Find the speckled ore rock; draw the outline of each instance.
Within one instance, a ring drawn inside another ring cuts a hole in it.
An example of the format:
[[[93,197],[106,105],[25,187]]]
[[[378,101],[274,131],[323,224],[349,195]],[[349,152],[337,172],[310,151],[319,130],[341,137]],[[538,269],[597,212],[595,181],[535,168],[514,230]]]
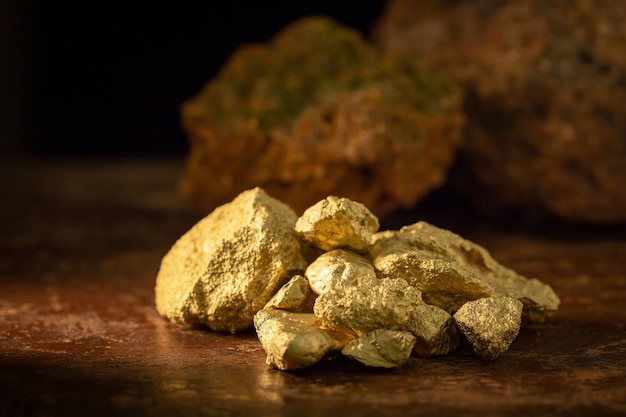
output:
[[[519,332],[521,324],[522,303],[518,300],[508,297],[490,297],[468,302],[454,314],[454,319],[458,327],[471,343],[476,354],[486,360],[493,360],[506,351]]]
[[[305,274],[313,291],[319,295],[326,293],[337,282],[342,281],[346,283],[351,283],[365,276],[376,278],[376,273],[373,266],[367,259],[360,255],[350,251],[342,249],[336,249],[322,254],[306,268]]]
[[[312,314],[294,313],[277,310],[261,310],[254,316],[254,323],[258,337],[267,355],[266,359],[268,366],[282,370],[295,370],[309,367],[316,364],[331,352],[339,351],[349,343],[354,337],[348,332],[343,332],[332,329],[324,329],[321,320]]]
[[[296,273],[304,271],[306,264],[301,254],[301,244],[294,230],[297,216],[287,205],[269,196],[262,189],[256,188],[244,192],[231,202],[218,208],[199,222],[178,240],[163,258],[156,281],[156,307],[159,313],[174,322],[203,324],[213,330],[235,332],[251,327],[254,314],[263,308],[280,287]]]
[[[398,232],[387,231],[375,236],[375,243],[372,249],[373,263],[380,278],[395,277],[403,278],[423,292],[423,298],[427,303],[438,306],[449,312],[453,312],[466,302],[475,299],[494,295],[494,290],[477,275],[461,264],[451,262],[449,257],[412,244],[403,239]]]
[[[374,266],[380,277],[401,277],[422,291],[424,301],[453,313],[468,301],[495,296],[507,296],[519,299],[524,303],[524,317],[531,322],[543,322],[554,313],[561,302],[551,287],[535,279],[528,279],[503,266],[493,259],[486,249],[450,231],[436,227],[426,222],[421,221],[412,225],[406,226],[397,231],[388,231],[375,234],[371,253]]]
[[[366,366],[380,368],[395,368],[403,365],[410,357],[416,338],[409,332],[380,329],[362,335],[348,344],[342,349],[341,353],[345,356],[357,361]]]
[[[407,327],[416,338],[414,350],[418,356],[426,358],[436,356],[447,355],[458,348],[460,340],[460,335],[452,316],[444,310],[438,307],[424,303],[415,307],[412,320],[410,320]]]
[[[379,220],[363,204],[344,198],[330,196],[307,209],[297,221],[295,228],[299,236],[326,251],[339,248],[344,248],[359,251],[366,251],[370,244],[372,234],[379,230]]]
[[[311,312],[316,295],[312,290],[306,277],[300,275],[296,275],[282,287],[278,291],[265,306],[264,309],[277,309],[295,312]]]
[[[189,137],[191,147],[181,185],[182,194],[208,211],[231,199],[244,190],[258,185],[299,212],[330,195],[346,197],[362,203],[379,216],[401,207],[411,207],[431,190],[442,183],[459,146],[464,119],[461,92],[456,86],[412,60],[403,60],[383,55],[355,31],[324,17],[311,17],[292,23],[267,43],[243,46],[232,55],[217,77],[209,82],[198,95],[184,103],[182,110],[183,126]]]
[[[533,217],[549,215],[577,221],[600,223],[626,223],[626,84],[626,2],[610,0],[494,0],[472,1],[391,0],[375,32],[375,37],[383,49],[400,55],[419,58],[464,86],[467,92],[466,110],[468,117],[467,133],[454,184],[481,207],[488,212],[517,211]]]
[[[370,367],[395,368],[405,364],[412,352],[424,358],[447,354],[458,348],[461,333],[470,341],[477,355],[486,360],[493,360],[507,349],[519,331],[523,314],[529,322],[542,322],[556,310],[560,301],[550,287],[536,280],[529,280],[498,264],[485,249],[449,231],[421,222],[393,231],[374,233],[379,224],[366,208],[345,199],[328,198],[301,217],[304,223],[297,227],[295,212],[256,187],[243,193],[230,203],[218,208],[179,239],[163,259],[155,288],[157,311],[173,322],[206,324],[212,330],[236,332],[247,328],[253,323],[270,367],[285,370],[303,369],[340,354]],[[310,241],[328,249],[308,264],[302,253],[312,254]]]
[[[340,280],[334,282],[325,293],[321,294],[316,300],[314,306],[315,315],[328,322],[350,328],[360,334],[379,329],[389,329],[396,330],[405,328],[412,317],[413,312],[416,306],[422,303],[421,292],[401,278],[395,278],[380,279],[369,275],[365,275],[351,282]]]

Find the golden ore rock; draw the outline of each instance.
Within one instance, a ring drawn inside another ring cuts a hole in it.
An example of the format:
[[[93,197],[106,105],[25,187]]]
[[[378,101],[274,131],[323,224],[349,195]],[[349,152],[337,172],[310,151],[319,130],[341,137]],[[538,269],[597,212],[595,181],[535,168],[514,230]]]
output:
[[[296,223],[296,231],[303,239],[312,243],[321,249],[328,251],[333,249],[342,248],[351,249],[357,251],[367,251],[373,234],[378,231],[379,225],[378,218],[369,211],[363,204],[344,198],[329,196],[307,209]]]
[[[212,330],[235,332],[246,329],[253,323],[270,367],[282,370],[296,370],[312,366],[327,358],[343,355],[371,367],[393,368],[403,365],[412,353],[424,358],[448,354],[458,348],[461,337],[467,338],[480,358],[491,361],[506,351],[518,333],[522,322],[537,323],[548,319],[558,309],[559,299],[549,285],[522,276],[496,262],[485,249],[449,231],[421,221],[394,231],[377,232],[379,222],[364,205],[342,198],[328,197],[307,210],[299,219],[289,207],[256,188],[243,193],[232,202],[218,208],[179,239],[164,258],[157,278],[156,303],[158,312],[173,322],[206,324]],[[312,244],[318,245],[318,256],[307,264],[303,252],[310,258]]]
[[[307,267],[305,274],[313,291],[320,296],[325,293],[337,282],[352,282],[364,276],[377,277],[375,270],[369,260],[358,254],[344,249],[336,249],[322,254]]]
[[[529,279],[503,266],[493,259],[486,249],[450,231],[436,227],[423,220],[394,232],[384,232],[375,235],[371,253],[377,273],[383,277],[404,277],[410,284],[423,291],[423,298],[426,303],[438,306],[452,314],[468,301],[495,296],[507,296],[519,299],[524,303],[524,318],[533,323],[542,322],[553,315],[558,308],[560,300],[551,287],[535,279]]]
[[[357,361],[366,366],[380,368],[395,368],[404,365],[409,358],[413,349],[416,339],[410,332],[397,331],[381,329],[378,329],[362,335],[355,339],[342,349],[341,353],[345,356]]]
[[[324,329],[322,321],[314,315],[309,313],[294,313],[277,310],[262,310],[255,315],[254,322],[256,331],[263,348],[267,355],[266,362],[270,367],[282,370],[294,370],[306,368],[316,364],[332,352],[338,352],[350,342],[353,337],[348,332],[344,333],[331,329]]]
[[[314,305],[314,312],[317,317],[334,324],[345,326],[361,334],[377,329],[393,329],[397,330],[406,328],[417,305],[422,304],[421,293],[418,289],[410,286],[403,278],[391,279],[381,279],[367,275],[351,282],[339,280],[332,284],[329,290],[317,298]]]
[[[416,342],[414,348],[415,353],[420,357],[431,357],[445,355],[450,353],[458,348],[460,340],[460,334],[451,315],[444,310],[436,306],[424,303],[419,305],[415,308],[413,319],[408,324],[408,328],[416,337]]]
[[[195,225],[177,241],[163,259],[156,279],[155,298],[157,311],[163,316],[174,322],[205,325],[215,331],[237,332],[251,327],[254,314],[264,307],[280,287],[296,273],[305,270],[306,263],[301,253],[301,244],[294,230],[297,216],[287,205],[269,196],[260,187],[243,192],[231,202],[218,208]]]
[[[471,343],[476,354],[485,360],[490,361],[495,359],[508,349],[520,330],[523,305],[518,299],[501,296],[499,297],[485,298],[466,303],[454,314],[454,319],[459,329]]]
[[[275,309],[284,310],[292,312],[311,312],[313,305],[317,295],[312,290],[306,277],[300,275],[296,275],[279,290],[265,306],[264,309]]]

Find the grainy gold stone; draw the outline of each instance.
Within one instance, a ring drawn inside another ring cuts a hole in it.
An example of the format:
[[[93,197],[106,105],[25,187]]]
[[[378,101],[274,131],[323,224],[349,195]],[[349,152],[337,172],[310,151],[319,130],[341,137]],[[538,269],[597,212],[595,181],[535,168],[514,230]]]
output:
[[[316,364],[330,353],[335,351],[339,351],[349,343],[353,338],[352,334],[331,328],[323,328],[323,322],[313,314],[299,313],[294,313],[278,310],[262,310],[257,313],[254,319],[255,328],[260,341],[267,355],[266,362],[271,367],[283,370],[295,370],[309,367]]]
[[[335,283],[339,281],[349,282],[353,282],[364,276],[376,277],[376,273],[371,263],[365,258],[353,252],[342,249],[337,249],[325,253],[321,255],[307,267],[305,274],[313,291],[318,295],[324,293]]]
[[[406,328],[416,307],[422,303],[421,292],[407,283],[404,279],[380,279],[369,275],[365,275],[354,281],[350,282],[342,280],[337,281],[324,293],[317,298],[314,305],[314,314],[328,322],[347,327],[361,334],[377,329],[391,329],[396,330]]]
[[[250,327],[255,313],[262,309],[279,288],[296,273],[304,271],[306,263],[301,254],[301,245],[293,228],[297,219],[296,215],[288,206],[269,196],[262,189],[256,188],[244,192],[231,202],[218,208],[199,222],[177,241],[163,259],[156,281],[155,296],[158,313],[175,322],[203,324],[216,331],[237,332]]]
[[[455,311],[468,301],[495,295],[494,290],[478,276],[456,260],[449,257],[439,251],[434,251],[424,246],[412,245],[412,241],[406,241],[399,232],[388,231],[374,235],[375,243],[372,249],[373,263],[379,276],[383,278],[391,277],[402,278],[423,292],[423,298],[426,303],[437,306],[451,313]]]
[[[449,231],[421,222],[393,231],[376,232],[379,221],[362,205],[344,198],[328,197],[309,209],[299,219],[289,207],[257,188],[243,193],[230,203],[218,208],[179,239],[163,259],[155,288],[157,311],[174,322],[206,324],[212,330],[236,332],[253,324],[267,356],[267,365],[282,370],[295,370],[309,367],[328,357],[340,353],[370,367],[394,368],[403,365],[412,353],[424,358],[448,354],[458,347],[461,334],[468,339],[477,355],[486,360],[493,360],[507,350],[519,331],[523,317],[532,322],[542,322],[558,309],[559,299],[548,285],[523,277],[496,262],[485,249]]]
[[[410,357],[416,338],[409,332],[378,329],[362,335],[350,343],[342,349],[341,353],[346,356],[359,362],[368,367],[391,368],[402,366]]]
[[[425,301],[453,313],[467,301],[494,296],[507,296],[519,299],[524,303],[524,317],[531,322],[541,322],[550,317],[558,308],[560,301],[550,286],[535,279],[528,279],[503,266],[493,259],[486,249],[451,232],[421,221],[412,225],[406,226],[397,231],[390,231],[374,234],[371,252],[374,265],[380,277],[401,277],[422,291]]]
[[[416,307],[413,318],[409,323],[408,328],[416,337],[416,341],[414,350],[418,356],[426,358],[435,356],[446,355],[458,348],[460,339],[460,334],[451,315],[444,310],[438,307],[426,304],[421,304]]]
[[[508,349],[520,330],[523,305],[521,301],[508,297],[501,296],[472,301],[465,304],[454,314],[454,319],[459,329],[471,343],[476,354],[482,358],[489,361],[495,359]]]
[[[266,304],[265,309],[274,308],[294,312],[307,313],[311,313],[316,296],[311,289],[307,279],[301,275],[296,275],[275,294],[270,301]]]
[[[344,198],[330,196],[307,209],[297,221],[296,226],[296,232],[304,239],[327,251],[339,248],[344,248],[359,251],[367,251],[372,236],[379,228],[378,218],[369,211],[363,204]]]

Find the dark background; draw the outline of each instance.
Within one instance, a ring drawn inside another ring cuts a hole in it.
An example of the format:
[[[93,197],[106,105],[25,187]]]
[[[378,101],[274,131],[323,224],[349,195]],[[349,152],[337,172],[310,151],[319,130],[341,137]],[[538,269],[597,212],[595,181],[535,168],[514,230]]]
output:
[[[213,77],[235,49],[242,43],[266,41],[288,23],[300,17],[313,14],[328,15],[367,34],[384,7],[383,0],[220,2],[133,1],[116,4],[107,2],[67,2],[3,0],[0,5],[0,156],[158,156],[185,155],[188,145],[179,124],[179,107],[182,102],[196,93]]]

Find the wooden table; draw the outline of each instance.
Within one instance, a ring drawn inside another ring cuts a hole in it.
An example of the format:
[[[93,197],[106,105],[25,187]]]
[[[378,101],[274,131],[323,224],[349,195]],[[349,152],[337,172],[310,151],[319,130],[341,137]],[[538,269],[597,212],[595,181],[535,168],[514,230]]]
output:
[[[181,234],[203,216],[174,193],[182,161],[2,161],[0,183],[2,195],[0,230],[0,414],[5,415],[126,415],[383,416],[390,415],[485,416],[626,415],[626,233],[624,228],[556,227],[537,232],[499,222],[495,227],[472,215],[449,216],[457,207],[445,210],[419,211],[388,219],[386,224],[409,223],[432,216],[440,226],[461,228],[456,231],[486,246],[497,260],[527,276],[534,276],[552,285],[563,301],[553,321],[523,330],[508,351],[492,364],[481,361],[466,347],[446,357],[434,359],[411,358],[407,365],[395,371],[371,371],[344,361],[329,362],[302,372],[282,372],[267,368],[264,353],[253,332],[230,336],[166,322],[154,310],[153,286],[161,257]]]

